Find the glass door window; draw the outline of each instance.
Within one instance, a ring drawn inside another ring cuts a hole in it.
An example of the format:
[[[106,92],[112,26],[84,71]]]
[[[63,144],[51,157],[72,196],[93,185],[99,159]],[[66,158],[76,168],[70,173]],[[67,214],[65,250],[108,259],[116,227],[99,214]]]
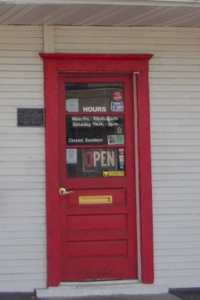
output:
[[[124,132],[125,116],[123,85],[122,83],[66,83],[65,87],[66,109],[66,153],[67,175],[68,178],[103,177],[125,177],[125,136]]]

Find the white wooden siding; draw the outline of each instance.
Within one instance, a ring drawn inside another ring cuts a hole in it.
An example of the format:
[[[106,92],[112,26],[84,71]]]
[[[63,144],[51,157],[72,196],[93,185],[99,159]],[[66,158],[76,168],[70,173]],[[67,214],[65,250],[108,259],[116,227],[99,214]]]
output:
[[[1,26],[0,29],[0,291],[33,291],[35,288],[46,287],[46,239],[45,210],[45,178],[44,135],[44,128],[35,128],[17,127],[17,108],[24,107],[44,107],[43,100],[43,69],[42,62],[38,54],[43,51],[43,31],[41,27],[37,26]]]
[[[68,27],[56,26],[54,31],[55,53],[151,53],[155,55],[150,63],[151,130],[152,144],[152,161],[155,261],[155,284],[167,284],[171,287],[199,287],[200,265],[200,242],[199,238],[200,226],[200,187],[199,183],[200,175],[200,117],[200,29],[158,28],[144,28]],[[43,107],[43,73],[42,62],[38,55],[43,49],[43,31],[41,26],[0,26],[0,33],[0,291],[33,291],[33,289],[46,287],[46,272],[45,183],[44,128],[30,128],[16,127],[17,120],[16,109],[22,107]]]
[[[199,237],[200,227],[200,117],[200,29],[164,28],[136,28],[74,27],[55,27],[55,52],[72,53],[148,53],[155,55],[150,62],[150,87],[151,109],[152,165],[153,193],[154,225],[155,260],[155,284],[169,284],[169,287],[198,287],[200,274],[200,241]]]

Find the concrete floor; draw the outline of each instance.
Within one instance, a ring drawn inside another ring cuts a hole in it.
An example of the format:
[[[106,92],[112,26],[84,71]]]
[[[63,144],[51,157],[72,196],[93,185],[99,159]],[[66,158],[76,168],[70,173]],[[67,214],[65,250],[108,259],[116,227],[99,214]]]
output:
[[[178,290],[172,291],[173,294],[168,293],[170,294],[149,295],[143,295],[123,296],[109,296],[83,297],[73,298],[75,297],[57,298],[44,298],[41,300],[200,300],[200,289],[191,291],[185,290]],[[32,293],[0,293],[0,300],[40,300]]]
[[[105,296],[79,297],[73,298],[75,297],[53,298],[41,298],[44,300],[178,300],[182,299],[171,294],[161,294],[157,295],[144,295],[124,296]],[[24,293],[0,293],[0,300],[38,300],[35,296],[34,294]]]

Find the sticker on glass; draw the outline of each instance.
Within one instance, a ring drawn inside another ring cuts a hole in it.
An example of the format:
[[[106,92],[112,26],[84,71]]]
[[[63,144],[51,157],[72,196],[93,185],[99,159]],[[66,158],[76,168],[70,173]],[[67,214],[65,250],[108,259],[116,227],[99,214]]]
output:
[[[69,112],[78,112],[79,110],[79,99],[77,98],[70,98],[66,100],[66,111]]]
[[[111,111],[114,112],[123,112],[124,110],[124,106],[123,102],[111,102]]]
[[[67,164],[77,164],[77,149],[67,149],[66,154],[66,158]]]
[[[125,173],[124,171],[103,171],[103,177],[124,177]]]
[[[108,145],[115,145],[116,143],[116,135],[108,135],[107,137]]]
[[[121,91],[115,91],[113,94],[113,100],[116,101],[122,101],[123,100],[123,96]]]
[[[119,144],[117,145],[124,144],[124,135],[108,135],[107,138],[108,145],[114,145]]]
[[[125,149],[122,148],[118,149],[119,157],[119,168],[120,170],[124,170],[124,150]]]
[[[123,130],[124,132],[123,128],[124,130],[123,125],[120,125],[115,128],[115,133],[121,135],[119,134],[123,134]]]
[[[116,144],[121,145],[119,144],[124,144],[124,135],[116,135]]]

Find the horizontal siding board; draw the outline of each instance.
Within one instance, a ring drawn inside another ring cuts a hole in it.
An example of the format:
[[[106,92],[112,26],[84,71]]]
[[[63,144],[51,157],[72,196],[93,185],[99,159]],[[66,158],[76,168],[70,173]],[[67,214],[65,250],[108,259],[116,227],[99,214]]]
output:
[[[4,85],[4,84],[6,85],[21,84],[22,80],[21,78],[17,79],[19,78],[0,78],[0,85]],[[30,86],[31,85],[35,85],[33,86],[38,85],[36,86],[41,85],[42,85],[42,83],[41,79],[33,78],[23,78],[23,84],[26,85]]]
[[[154,211],[156,215],[163,214],[161,215],[177,214],[175,215],[186,214],[200,214],[200,208],[198,204],[196,207],[182,207],[180,204],[180,206],[175,208],[173,207],[163,207],[165,208],[158,207],[160,208],[154,207]],[[199,228],[196,228],[196,231],[190,230],[189,231],[191,232],[186,234],[194,234],[199,232]],[[171,231],[169,229],[169,234],[177,235],[178,233],[179,232]],[[166,228],[162,228],[159,232],[161,233],[163,230],[163,234],[167,233],[165,232]],[[155,226],[155,235],[157,231]]]
[[[35,92],[37,93],[38,91],[41,92],[43,91],[43,88],[42,81],[39,86],[35,85],[29,85],[31,86],[23,85],[22,83],[19,85],[16,84],[16,83],[12,85],[6,85],[6,84],[2,86],[1,87],[1,91],[4,92],[28,92],[32,94],[33,92],[33,97]],[[11,100],[13,99],[11,96]],[[41,103],[42,105],[42,102]]]
[[[0,291],[32,291],[37,287],[46,287],[46,242],[45,179],[44,128],[37,128],[17,127],[17,108],[24,107],[44,107],[43,94],[43,65],[39,53],[43,51],[43,31],[42,27],[36,26],[0,26],[0,138],[0,184],[1,188],[0,221]]]
[[[195,180],[191,181],[191,182],[187,180],[183,181],[184,180],[177,180],[175,183],[173,180],[165,182],[166,181],[159,181],[153,180],[153,184],[155,187],[156,188],[160,188],[165,187],[167,188],[176,187],[181,190],[181,188],[186,186],[187,184],[187,187],[191,187],[192,188],[200,186],[198,184],[198,182],[200,180]]]
[[[181,242],[199,242],[198,235],[180,235],[176,237],[177,236],[171,235],[164,235],[163,237],[160,235],[155,235],[154,240],[155,243],[159,245],[161,242],[165,242],[167,241],[168,243]],[[163,260],[163,262],[174,261],[172,262],[176,261],[178,262],[183,260],[172,256],[171,258],[171,255],[168,259],[168,256],[164,256],[162,261],[162,257],[156,256],[155,255],[155,260],[160,262],[160,264]],[[189,258],[192,262],[190,255],[188,255]],[[170,221],[169,219],[168,223]],[[193,260],[194,261],[197,259]],[[187,257],[187,254],[186,255]]]
[[[181,255],[185,256],[188,255],[186,256],[195,255],[199,255],[199,250],[200,250],[199,248],[191,249],[182,249],[178,248],[180,249],[156,249],[155,253],[157,257],[162,256],[181,256]],[[198,269],[195,271],[199,271]]]
[[[26,217],[20,218],[16,216],[17,217],[14,217],[10,220],[5,216],[1,218],[1,225],[8,225],[14,227],[13,225],[15,224],[17,226],[23,225],[24,227],[25,223],[27,226],[31,224],[35,225],[41,224],[45,224],[45,219],[44,221],[42,217],[33,217],[35,218]],[[24,241],[25,244],[30,243],[31,239],[30,237],[29,239],[25,240]],[[38,244],[39,243],[45,244],[45,240],[41,241],[38,240]],[[14,236],[13,239],[13,243],[18,241],[16,240]],[[38,202],[41,202],[42,197],[38,197],[36,198],[41,200]],[[28,196],[26,197],[27,201],[29,199]],[[29,201],[31,201],[31,196],[30,199]],[[22,198],[21,196],[20,198]]]
[[[21,162],[25,161],[26,162],[30,161],[35,162],[44,162],[45,160],[46,159],[39,154],[38,155],[34,154],[36,155],[30,154],[31,155],[20,154],[8,155],[4,153],[5,154],[0,154],[0,162],[1,160],[5,161],[9,160],[11,162]]]
[[[180,203],[177,201],[188,201],[189,204],[191,202],[189,201],[199,200],[199,196],[198,193],[193,193],[189,192],[191,193],[185,193],[173,194],[175,193],[169,194],[162,194],[164,195],[158,194],[154,194],[154,202],[159,201],[159,203],[163,204],[164,205],[168,205],[168,202],[173,201],[176,203]],[[199,215],[199,219],[200,221],[200,217]],[[187,205],[186,203],[183,204]]]
[[[27,280],[28,281],[23,280],[23,284],[22,285],[22,281],[9,281],[9,280],[6,282],[0,282],[0,288],[1,292],[29,292],[34,290],[34,287],[40,288],[44,288],[45,285],[46,287],[46,282],[43,278],[43,280],[29,280],[31,279]]]
[[[0,31],[0,39],[3,38],[2,40],[6,42],[4,38],[9,38],[13,39],[13,35],[16,37],[14,38],[18,38],[18,41],[22,41],[21,38],[25,38],[27,39],[34,38],[38,38],[42,39],[43,38],[43,34],[42,30],[37,30],[40,28],[37,26],[23,26],[23,28],[21,27],[22,28],[15,26],[1,26]],[[33,43],[30,43],[30,47],[31,45]],[[40,48],[41,46],[41,42],[40,44]]]
[[[188,186],[184,185],[186,186],[181,187],[181,189],[178,187],[171,187],[171,186],[166,188],[164,187],[160,187],[154,188],[153,193],[154,194],[159,194],[159,195],[164,193],[167,194],[180,194],[184,193],[188,194],[192,193],[193,194],[199,194],[200,192],[200,187],[192,187]]]
[[[139,28],[73,27],[55,26],[55,52],[73,53],[150,53],[154,55],[150,62],[150,95],[151,117],[152,162],[155,256],[155,284],[167,284],[171,287],[190,286],[197,284],[199,274],[199,265],[194,261],[200,261],[199,236],[200,207],[199,200],[200,188],[199,184],[200,168],[200,144],[199,140],[200,128],[199,118],[200,106],[199,98],[200,88],[200,58],[199,47],[200,29],[178,28]],[[43,107],[43,65],[38,53],[43,51],[42,39],[44,34],[41,26],[0,26],[0,33],[0,125],[0,177],[1,181],[0,228],[0,245],[7,247],[1,250],[3,255],[0,259],[0,263],[6,274],[0,273],[0,291],[22,290],[31,291],[36,288],[44,288],[46,284],[46,261],[45,240],[46,236],[45,219],[45,169],[44,128],[21,128],[16,126],[17,118],[16,109],[20,107]],[[38,266],[31,272],[31,266]],[[14,273],[19,270],[20,276]]]
[[[13,128],[7,127],[0,127],[0,134],[2,133],[6,134],[15,133],[19,133],[23,134],[28,132],[30,137],[32,133],[44,133],[44,129],[39,127],[32,128],[22,127],[15,127],[14,131]],[[30,107],[34,107],[36,106],[32,106]]]
[[[191,270],[193,266],[193,265],[197,264],[198,256],[199,255],[186,256],[188,255],[180,255],[179,257],[165,256],[163,258],[159,256],[157,257],[156,258],[155,262],[157,266],[158,269],[164,269],[164,266],[166,269],[166,265],[170,264],[168,265],[170,266],[174,264],[178,266],[179,265],[185,266],[185,269],[189,264],[189,267],[191,263]],[[180,270],[180,267],[179,268]]]
[[[187,146],[183,147],[183,145],[165,145],[161,146],[157,145],[156,146],[152,146],[152,153],[161,153],[165,154],[172,153],[177,153],[177,152],[181,154],[182,153],[190,153],[188,154],[192,155],[192,153],[198,153],[200,152],[200,148],[199,145],[195,145]]]
[[[23,141],[28,141],[30,137],[30,133],[24,133],[23,135],[20,133],[12,133],[8,134],[0,133],[0,140],[3,140],[4,142],[4,146],[7,141],[9,142],[12,141],[20,141],[20,144]],[[32,142],[37,141],[41,141],[44,145],[44,133],[42,132],[40,133],[32,133],[31,136],[31,140]],[[9,107],[4,107],[6,112],[9,111]],[[14,107],[14,109],[16,115],[16,110]],[[12,112],[12,109],[11,110]]]
[[[33,75],[34,77],[35,72],[37,72],[37,76],[42,76],[43,66],[39,64],[37,65],[28,64],[24,65],[17,65],[17,72],[16,69],[16,65],[11,65],[2,63],[0,66],[0,71],[8,71],[10,72],[15,71],[12,73],[16,74],[16,72],[20,74],[22,73],[20,72],[31,72]],[[21,50],[23,50],[24,46],[23,46]],[[40,72],[41,74],[38,73]],[[41,50],[40,48],[39,50]],[[2,73],[1,74],[2,76]]]
[[[176,152],[172,153],[159,153],[159,151],[158,151],[153,152],[152,150],[152,159],[154,159],[156,158],[160,160],[182,160],[187,159],[194,160],[199,160],[200,158],[200,153],[180,153]]]
[[[168,139],[159,139],[161,140],[156,139],[152,144],[153,144],[152,147],[156,147],[156,146],[160,147],[164,147],[164,146],[172,148],[178,146],[176,147],[180,147],[184,146],[188,147],[189,150],[191,150],[191,146],[195,148],[196,147],[198,148],[200,144],[198,140],[190,139]],[[178,148],[176,149],[180,150]]]
[[[164,201],[158,201],[160,200],[154,201],[154,207],[160,208],[167,207],[174,208],[176,209],[180,207],[180,205],[186,207],[194,207],[194,210],[197,206],[198,208],[200,205],[198,201],[199,200],[193,200],[189,199],[185,200],[185,201],[181,199],[177,200],[174,200],[169,197],[166,205]],[[194,221],[195,222],[191,222],[188,224],[181,224],[184,226],[193,227],[194,223],[197,228],[199,226],[198,222]],[[156,226],[160,227],[158,226],[164,226],[168,224],[162,223],[162,222]],[[175,226],[173,222],[169,224],[170,228],[172,226]],[[177,221],[177,225],[180,226],[180,222]]]
[[[0,254],[2,254],[6,253],[11,254],[11,253],[15,254],[16,251],[18,252],[22,254],[22,253],[39,252],[37,251],[42,252],[43,252],[45,247],[44,245],[28,245],[22,246],[22,245],[20,246],[16,246],[15,248],[16,250],[15,252],[13,248],[14,247],[7,246],[3,247],[3,245],[0,250]],[[0,269],[0,274],[2,274],[1,270]],[[13,271],[14,273],[14,270]]]
[[[178,38],[176,39],[183,38],[194,38],[199,39],[199,29],[194,27],[191,31],[191,28],[186,28],[182,29],[177,27],[172,28],[164,27],[153,27],[149,28],[141,27],[134,28],[124,27],[116,27],[112,28],[102,27],[94,27],[92,28],[87,26],[81,27],[81,35],[87,37],[96,36],[101,37],[113,35],[111,36],[117,36],[138,37],[152,37],[157,39],[164,38]],[[55,26],[55,36],[63,36],[65,39],[79,35],[80,35],[80,27],[75,27],[71,26],[66,28],[65,26]]]
[[[189,94],[181,91],[179,92],[173,92],[169,89],[168,91],[162,91],[162,93],[160,93],[157,91],[151,91],[150,93],[152,101],[152,105],[156,105],[154,104],[159,101],[158,105],[166,105],[167,103],[173,106],[174,105],[198,105],[198,100],[197,98],[199,93],[196,91],[191,91]]]
[[[12,183],[8,180],[0,183],[0,188],[3,189],[7,189],[12,187],[14,189],[23,189],[27,190],[34,189],[44,189],[45,187],[45,182],[43,178],[43,182],[39,181],[39,179],[36,183],[32,178],[32,182],[29,178],[23,182],[22,181],[18,179],[14,179],[17,181],[12,180]],[[13,178],[15,178],[14,176]]]
[[[31,266],[23,267],[24,266],[18,267],[20,266],[15,267],[1,267],[0,272],[0,276],[4,275],[8,276],[11,272],[14,274],[34,274],[32,273],[36,274],[41,273],[42,275],[45,271],[45,270],[44,266],[40,266],[36,265],[35,266]],[[11,269],[13,268],[13,270]]]
[[[29,238],[30,236],[30,232],[26,231],[17,231],[14,233],[14,237],[17,238]],[[41,238],[45,239],[46,235],[45,235],[44,231],[40,230],[42,231],[32,231],[31,233],[31,237],[34,238]],[[7,232],[1,232],[1,236],[0,239],[12,239],[13,237],[13,233],[9,231]],[[44,256],[44,251],[39,251],[39,248],[37,252]],[[17,254],[22,255],[22,254],[15,251],[16,252],[12,255],[14,256],[19,255]],[[38,212],[38,216],[40,213],[40,211],[36,211],[35,212],[35,216],[37,212]],[[36,253],[30,251],[30,255],[34,253]],[[28,254],[26,251],[25,254]],[[22,215],[23,216],[24,212]],[[32,214],[33,215],[34,217],[34,214]],[[29,215],[28,213],[27,215]],[[8,252],[7,254],[9,254]],[[5,253],[6,255],[6,252]]]
[[[154,55],[150,62],[150,97],[151,119],[152,163],[154,223],[155,257],[155,283],[166,284],[178,287],[199,285],[196,279],[199,274],[199,268],[194,262],[200,260],[199,241],[199,218],[200,208],[199,199],[200,189],[199,185],[200,173],[199,137],[200,131],[199,115],[200,107],[199,97],[200,89],[200,59],[199,46],[200,30],[173,28],[133,28],[101,28],[97,27],[93,28],[85,27],[84,28],[55,26],[55,46],[56,52],[95,53],[150,53]],[[172,270],[166,266],[167,262],[171,262]],[[183,263],[188,259],[188,265]],[[171,278],[175,279],[174,283]],[[174,269],[176,274],[174,277]]]
[[[14,148],[4,147],[0,148],[0,154],[6,153],[4,154],[8,155],[17,155],[24,154],[26,156],[30,154],[41,155],[41,156],[44,155],[44,148],[40,147],[38,147],[34,146],[36,147],[26,148],[28,149],[24,148],[22,149],[19,147],[12,149]]]
[[[44,273],[35,273],[23,274],[18,272],[15,274],[11,274],[4,276],[6,275],[0,275],[0,281],[4,282],[5,281],[9,281],[7,280],[12,281],[12,280],[15,281],[19,281],[19,282],[23,280],[24,281],[32,280],[36,279],[38,280],[42,280],[44,276]]]
[[[15,48],[15,50],[22,51],[24,52],[22,53],[26,53],[31,51],[33,53],[34,53],[33,51],[35,51],[40,52],[41,50],[41,46],[39,44],[33,45],[31,45],[27,44],[25,48],[24,44],[14,44],[14,42],[12,46],[12,44],[5,44],[1,43],[0,46],[0,51],[3,50],[1,51],[6,51],[6,50],[10,52],[11,50],[11,48]],[[20,55],[20,54],[21,53],[17,54]],[[17,55],[16,53],[15,55]],[[7,58],[7,55],[6,56]]]
[[[11,26],[1,25],[1,28],[0,28],[3,33],[6,32],[12,32],[14,34],[18,32],[19,31],[23,31],[22,35],[23,34],[28,34],[32,32],[33,31],[37,31],[41,29],[40,26],[32,26],[34,25],[30,26],[29,25],[25,26],[25,24],[22,29],[22,26]],[[36,34],[41,34],[40,32]],[[12,34],[11,36],[13,36]],[[29,38],[29,35],[28,36]]]
[[[26,259],[22,260],[21,261],[19,265],[19,261],[15,261],[5,260],[0,262],[0,268],[2,267],[6,267],[8,268],[13,266],[14,268],[19,267],[24,267],[22,268],[27,267],[38,266],[42,266],[42,267],[46,266],[46,265],[43,260],[40,259],[36,260],[24,260]]]
[[[13,273],[27,274],[36,273],[44,273],[45,271],[45,270],[44,266],[41,266],[35,265],[33,266],[24,266],[26,267],[21,266],[13,267],[15,266],[7,267],[0,267],[0,275],[8,275],[12,272]]]
[[[180,126],[171,126],[167,125],[159,126],[158,125],[156,126],[152,125],[151,128],[153,132],[164,132],[162,133],[169,132],[167,133],[174,132],[180,133],[184,132],[189,133],[198,132],[196,133],[200,132],[200,128],[198,126],[192,125],[185,126],[185,124],[183,127],[182,123]],[[187,160],[187,157],[184,158]]]
[[[193,105],[187,104],[189,105],[176,105],[172,106],[162,105],[156,105],[152,108],[155,114],[156,112],[163,113],[184,113],[182,112],[191,113],[196,113],[200,112],[200,109],[198,105]],[[181,136],[180,137],[182,139],[186,138],[184,139],[194,139],[194,137],[190,135],[191,136],[187,136],[187,133],[186,136]],[[179,137],[180,136],[178,135],[175,137]],[[173,135],[171,138],[173,139]]]
[[[38,56],[38,54],[36,54],[35,57],[28,58],[18,57],[0,57],[0,64],[6,64],[11,65],[15,64],[13,65],[19,65],[17,64],[22,65],[30,64],[37,65],[41,65],[41,62]]]
[[[45,165],[44,163],[38,162],[31,162],[33,161],[27,162],[23,162],[25,161],[19,162],[15,162],[5,161],[1,163],[2,168],[11,169],[12,169],[14,172],[16,168],[17,169],[22,168],[27,170],[28,169],[36,168],[40,170],[40,169],[44,169]]]
[[[148,53],[146,52],[153,53],[157,50],[158,46],[156,45],[151,45],[153,44],[147,45],[131,44],[127,42],[126,44],[105,44],[104,46],[104,52],[111,53],[138,53],[138,51],[141,53]],[[91,43],[87,45],[83,43],[78,42],[75,44],[70,42],[66,44],[62,43],[57,43],[56,46],[56,52],[60,53],[65,52],[63,53],[68,52],[73,53],[71,52],[80,53],[92,53],[92,52],[96,53],[103,52],[103,49],[101,52],[100,50],[102,45],[100,42],[95,44]],[[180,51],[188,51],[193,52],[193,51],[197,52],[198,50],[198,46],[188,45],[185,46],[183,45],[180,46]],[[163,45],[159,46],[160,51],[173,51],[174,49],[174,45]],[[184,63],[185,65],[189,65],[186,60]],[[157,59],[157,64],[159,63],[159,59]]]
[[[168,242],[164,242],[161,244],[160,242],[159,244],[155,243],[156,248],[159,249],[180,249],[178,250],[183,249],[191,249],[195,248],[200,249],[200,244],[199,242],[185,241],[186,242],[182,241],[184,242],[172,242],[174,243]],[[198,261],[197,264],[198,266]],[[200,262],[199,263],[200,265]]]
[[[43,178],[45,174],[45,169],[43,164],[43,167],[39,168],[26,168],[28,169],[23,168],[19,169],[20,168],[15,169],[11,168],[10,169],[8,168],[0,169],[0,177],[1,175],[4,176],[21,176],[25,174],[26,172],[27,176],[41,176]]]
[[[43,237],[26,237],[16,238],[14,237],[6,240],[6,245],[10,247],[14,248],[17,246],[28,246],[43,245],[43,250],[45,253],[44,249],[46,245],[45,241]],[[5,244],[5,239],[0,239],[0,246],[4,246]],[[18,260],[12,260],[18,265],[20,265],[20,261]],[[46,264],[46,261],[41,262],[44,264]],[[4,261],[0,261],[3,262],[5,265],[5,262]],[[28,265],[28,261],[26,258],[27,263]],[[38,258],[39,262],[41,258],[40,259]],[[25,260],[24,258],[23,262]]]
[[[177,216],[173,214],[169,215],[171,214],[166,215],[162,214],[164,215],[158,215],[156,219],[158,223],[159,222],[164,221],[172,222],[170,221],[175,221],[179,222],[185,220],[185,222],[187,222],[195,220],[200,220],[200,215],[194,211],[193,214],[187,214],[187,213],[179,215],[177,213]],[[170,235],[166,237],[167,238],[171,237],[170,236]],[[189,237],[192,238],[192,236]]]
[[[174,86],[180,86],[187,85],[188,83],[188,79],[187,77],[185,78],[168,78],[167,80],[167,84],[168,88],[170,86],[176,85]],[[150,84],[153,88],[153,85],[159,86],[162,85],[166,85],[166,77],[164,78],[154,78],[153,80],[151,76],[150,80]],[[200,79],[200,78],[190,78],[190,85],[193,87],[197,85],[199,85]]]
[[[17,75],[18,79],[20,78],[24,78],[23,79],[25,78],[36,79],[34,78],[39,79],[43,79],[43,74],[38,72],[40,70],[34,71],[30,71],[31,67],[30,68],[28,71],[22,71],[16,70],[18,71],[10,71],[12,70],[1,72],[0,74],[0,78],[7,78],[12,79],[13,77],[15,80]],[[41,69],[40,71],[42,71]]]
[[[23,140],[19,139],[18,142],[18,148],[30,148],[31,146],[31,149],[36,148],[42,148],[44,151],[44,141],[37,140],[37,144],[36,141],[36,140],[31,141],[27,140]],[[13,147],[16,146],[16,140],[14,141],[10,140],[12,141],[5,140],[7,141],[4,141],[2,145],[1,144],[0,149],[3,148],[9,147]],[[1,117],[1,113],[0,115]]]
[[[22,211],[33,210],[44,210],[45,206],[44,203],[40,203],[36,202],[36,203],[25,202],[21,202],[15,203],[14,200],[11,202],[7,202],[6,205],[5,203],[3,208],[2,206],[2,210],[8,209],[10,213],[12,211],[17,211],[17,209],[20,213]],[[2,229],[1,224],[0,226],[0,232]],[[4,224],[3,227],[3,228],[7,229],[7,226],[4,227]],[[36,228],[38,225],[39,224],[35,224]],[[18,225],[19,224],[15,225],[18,226]],[[21,228],[24,229],[26,228]],[[15,230],[14,228],[13,230]]]
[[[14,36],[14,35],[10,37],[8,36],[3,36],[3,37],[0,35],[1,40],[3,44],[20,44],[27,45],[25,44],[31,45],[29,44],[39,45],[41,46],[43,42],[43,41],[42,37],[33,37],[29,36],[25,37],[20,37],[20,38],[16,36]]]
[[[200,276],[200,269],[199,271],[196,267],[196,269],[178,269],[178,270],[174,268],[170,270],[166,269],[161,271],[162,270],[157,270],[157,272],[156,272],[158,277],[164,276],[169,277],[173,276],[174,277],[179,276],[180,270],[182,273],[183,278],[185,276]]]
[[[7,58],[12,57],[10,58],[15,57],[19,58],[23,57],[28,58],[32,58],[38,56],[37,52],[35,51],[40,51],[41,48],[39,46],[37,50],[36,48],[34,52],[33,50],[31,51],[23,51],[23,49],[21,49],[21,51],[16,52],[16,50],[14,51],[15,50],[10,51],[12,50],[6,50],[4,51],[0,49],[0,58],[5,58],[5,57]]]
[[[176,39],[178,38],[163,38],[161,39],[148,37],[147,35],[144,39],[144,37],[137,37],[121,36],[118,34],[117,36],[113,36],[111,32],[109,30],[109,35],[106,36],[105,34],[100,37],[103,41],[104,46],[108,44],[113,44],[111,45],[118,44],[116,45],[124,44],[122,45],[130,44],[147,45],[151,48],[151,45],[166,45],[170,45],[183,46],[190,45],[188,46],[194,45],[199,42],[197,37],[196,39],[190,38],[191,39],[183,38]],[[69,40],[71,44],[75,45],[80,43],[83,44],[99,44],[100,40],[99,36],[82,36],[82,34],[77,36],[70,36]],[[64,40],[62,35],[56,35],[55,39],[55,43],[58,45],[62,44],[66,44],[66,40],[65,38]]]

